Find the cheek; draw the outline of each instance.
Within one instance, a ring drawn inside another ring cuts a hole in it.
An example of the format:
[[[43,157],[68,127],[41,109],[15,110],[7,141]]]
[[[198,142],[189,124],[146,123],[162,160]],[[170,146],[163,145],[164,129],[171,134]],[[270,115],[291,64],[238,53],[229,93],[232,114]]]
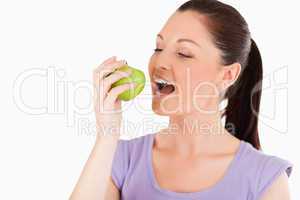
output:
[[[214,81],[217,76],[216,66],[198,66],[194,68],[193,67],[193,71],[191,71],[191,78],[193,81],[194,82],[201,82],[206,81],[211,82],[209,81]]]
[[[214,67],[206,67],[198,70],[194,73],[193,74],[191,79],[193,84],[192,86],[194,94],[195,95],[212,95],[212,97],[216,95],[217,95],[218,91],[216,85],[217,72]]]
[[[214,96],[218,93],[216,86],[216,80],[218,72],[216,66],[212,66],[194,65],[196,66],[186,67],[182,68],[182,70],[176,70],[176,78],[178,86],[180,86],[182,94],[185,96],[202,95],[210,95]]]

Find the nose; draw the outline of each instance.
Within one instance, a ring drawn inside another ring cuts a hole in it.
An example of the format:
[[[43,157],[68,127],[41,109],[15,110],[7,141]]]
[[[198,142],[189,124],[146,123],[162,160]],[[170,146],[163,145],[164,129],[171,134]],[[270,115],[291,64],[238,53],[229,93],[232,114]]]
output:
[[[158,65],[158,70],[165,71],[171,70],[169,69],[171,68],[165,65]]]
[[[171,62],[172,62],[166,54],[163,58],[162,54],[157,61],[157,69],[163,71],[170,71],[171,69]]]
[[[153,70],[155,70],[158,74],[162,73],[164,74],[170,72],[172,68],[172,61],[170,55],[168,55],[166,51],[162,52],[161,52],[154,57],[152,65],[154,67]]]

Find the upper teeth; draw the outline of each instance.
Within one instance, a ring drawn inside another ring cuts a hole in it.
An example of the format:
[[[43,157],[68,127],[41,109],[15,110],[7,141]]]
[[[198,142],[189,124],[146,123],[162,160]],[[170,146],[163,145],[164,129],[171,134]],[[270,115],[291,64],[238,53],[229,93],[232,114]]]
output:
[[[155,79],[155,82],[162,84],[169,84],[169,82],[163,79]]]

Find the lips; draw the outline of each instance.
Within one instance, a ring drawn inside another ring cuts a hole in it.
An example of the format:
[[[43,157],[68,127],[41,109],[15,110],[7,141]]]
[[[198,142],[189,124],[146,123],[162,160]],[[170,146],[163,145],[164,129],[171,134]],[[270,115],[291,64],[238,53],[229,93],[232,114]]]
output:
[[[175,83],[171,80],[170,79],[170,78],[165,77],[158,74],[155,74],[152,76],[154,81],[160,79],[170,83]]]

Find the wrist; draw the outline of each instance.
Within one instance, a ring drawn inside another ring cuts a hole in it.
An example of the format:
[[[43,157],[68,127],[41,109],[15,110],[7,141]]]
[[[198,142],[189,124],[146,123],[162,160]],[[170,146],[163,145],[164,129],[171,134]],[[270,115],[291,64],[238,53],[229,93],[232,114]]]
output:
[[[110,143],[110,144],[114,143],[119,140],[120,136],[119,132],[115,132],[113,133],[107,134],[107,133],[105,134],[101,133],[97,133],[96,140],[95,142],[98,143]]]

